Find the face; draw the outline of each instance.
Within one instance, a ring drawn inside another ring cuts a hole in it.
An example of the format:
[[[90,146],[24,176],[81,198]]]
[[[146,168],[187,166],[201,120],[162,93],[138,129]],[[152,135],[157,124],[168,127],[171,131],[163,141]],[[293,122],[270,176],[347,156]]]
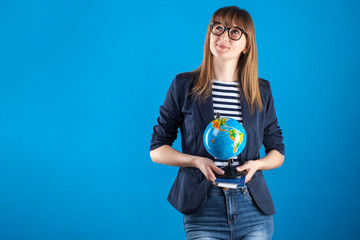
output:
[[[228,33],[228,29],[222,35],[218,36],[210,32],[210,50],[214,57],[214,58],[218,58],[222,60],[233,60],[237,61],[244,50],[246,46],[246,35],[242,34],[241,38],[238,40],[233,40],[229,37]],[[234,25],[230,27],[236,27],[235,23]],[[214,28],[216,27],[215,25]],[[231,26],[226,26],[229,27]]]

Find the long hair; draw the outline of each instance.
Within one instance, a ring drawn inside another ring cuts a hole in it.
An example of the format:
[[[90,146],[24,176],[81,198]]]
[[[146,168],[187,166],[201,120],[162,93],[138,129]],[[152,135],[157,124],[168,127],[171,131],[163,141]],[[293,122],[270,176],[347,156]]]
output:
[[[252,114],[256,106],[258,107],[261,112],[263,106],[259,89],[258,72],[257,49],[256,44],[254,24],[250,15],[248,12],[235,6],[231,6],[229,7],[224,7],[217,10],[213,15],[208,26],[204,46],[203,59],[199,68],[193,71],[200,71],[199,77],[194,84],[191,92],[197,96],[202,101],[210,96],[212,89],[212,83],[211,81],[215,76],[213,64],[213,55],[210,50],[210,37],[211,31],[210,29],[212,21],[221,22],[227,26],[232,26],[234,22],[237,27],[242,28],[247,33],[246,46],[246,54],[241,53],[235,73],[240,79],[244,96]]]

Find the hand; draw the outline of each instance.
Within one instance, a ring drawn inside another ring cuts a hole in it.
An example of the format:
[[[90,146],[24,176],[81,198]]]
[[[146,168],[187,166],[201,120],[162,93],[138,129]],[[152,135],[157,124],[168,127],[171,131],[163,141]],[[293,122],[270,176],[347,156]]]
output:
[[[215,172],[220,175],[224,174],[224,171],[215,165],[215,164],[211,159],[203,157],[196,157],[195,166],[201,170],[201,171],[208,180],[214,182],[215,184],[216,177],[214,173]]]
[[[236,168],[236,170],[240,172],[245,170],[247,172],[246,174],[245,183],[250,182],[252,178],[252,177],[259,168],[259,166],[258,162],[253,160],[249,160],[244,164]]]

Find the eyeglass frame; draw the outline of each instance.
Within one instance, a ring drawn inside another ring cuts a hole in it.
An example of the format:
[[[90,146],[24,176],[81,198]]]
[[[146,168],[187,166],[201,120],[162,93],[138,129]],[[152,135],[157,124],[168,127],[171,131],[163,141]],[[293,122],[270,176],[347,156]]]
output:
[[[247,38],[248,35],[244,30],[238,27],[230,27],[230,28],[225,26],[225,25],[220,22],[213,21],[211,24],[210,30],[212,34],[213,34],[217,36],[222,36],[227,29],[229,38],[235,41],[236,41],[240,40],[243,34],[245,34]],[[220,34],[219,35],[214,33],[213,30],[214,24],[216,23],[220,24],[224,26],[224,31]],[[230,29],[234,29],[234,28],[239,30],[241,31],[241,35],[240,35],[239,39],[233,39],[230,35]]]

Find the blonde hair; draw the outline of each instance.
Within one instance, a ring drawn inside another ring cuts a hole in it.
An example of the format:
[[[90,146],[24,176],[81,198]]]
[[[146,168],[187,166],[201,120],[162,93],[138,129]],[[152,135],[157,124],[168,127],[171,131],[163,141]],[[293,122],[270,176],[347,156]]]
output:
[[[247,34],[246,48],[246,54],[241,53],[235,73],[240,79],[245,99],[253,114],[256,105],[261,112],[263,106],[259,87],[258,72],[257,51],[254,25],[250,14],[246,11],[235,6],[231,6],[229,7],[224,7],[217,10],[213,15],[208,26],[205,40],[203,58],[202,62],[199,68],[193,71],[200,71],[199,77],[195,82],[191,92],[197,96],[203,101],[211,95],[212,87],[211,79],[214,79],[213,55],[210,50],[210,36],[211,32],[210,28],[213,21],[220,22],[227,26],[232,26],[234,22],[237,27],[242,28]]]

